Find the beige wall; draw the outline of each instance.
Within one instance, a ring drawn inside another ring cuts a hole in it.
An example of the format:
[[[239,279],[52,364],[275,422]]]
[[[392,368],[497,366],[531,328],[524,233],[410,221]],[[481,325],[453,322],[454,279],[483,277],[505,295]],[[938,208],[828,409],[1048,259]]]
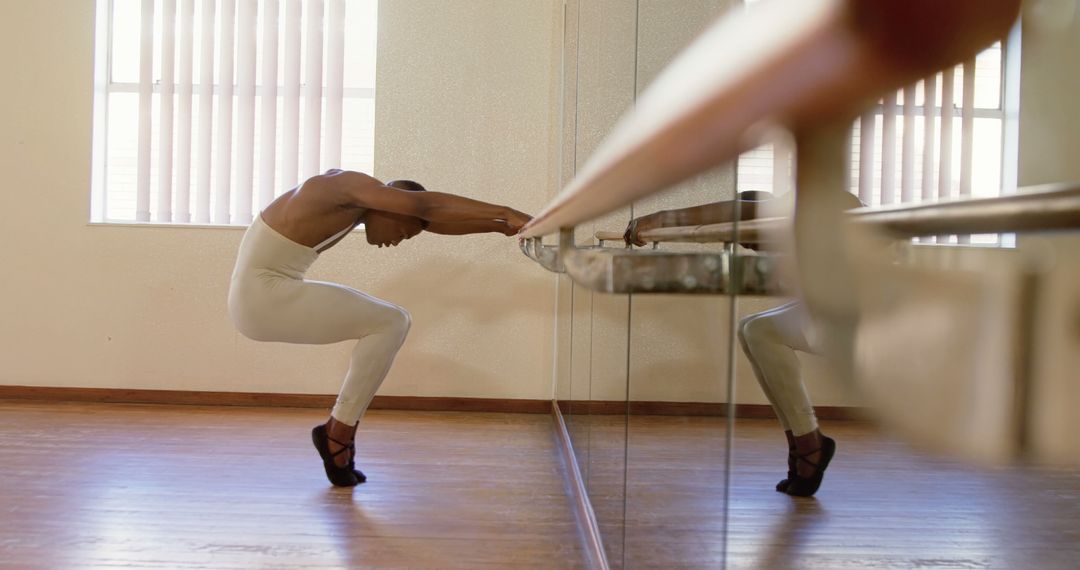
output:
[[[565,399],[622,400],[628,396],[636,401],[726,402],[731,316],[730,298],[639,294],[629,301],[625,295],[605,295],[584,290],[564,278],[559,285],[558,347],[558,395]],[[632,102],[635,92],[645,89],[669,61],[706,26],[726,10],[738,8],[742,2],[726,0],[604,0],[570,1],[567,5],[563,182],[572,178],[574,162],[581,167]],[[734,165],[726,165],[633,205],[633,216],[660,210],[695,205],[733,197],[735,190]],[[836,383],[815,356],[805,356],[807,381],[816,401],[825,405],[854,405],[858,400]],[[767,403],[745,357],[736,349],[737,402]],[[621,229],[631,217],[629,208],[577,228],[577,242],[590,243],[595,229]],[[738,299],[737,318],[785,302],[781,299],[747,297]],[[665,249],[699,249],[695,246],[665,245]]]
[[[11,0],[0,3],[0,71],[7,80],[0,110],[0,165],[8,186],[1,201],[9,215],[0,229],[7,277],[0,284],[0,384],[326,393],[335,392],[346,362],[347,346],[311,347],[253,343],[235,333],[224,314],[224,297],[239,229],[88,226],[93,3],[58,0]],[[417,178],[430,186],[534,211],[546,203],[584,160],[630,101],[711,11],[725,7],[721,0],[678,3],[644,0],[639,7],[642,26],[635,30],[632,1],[592,1],[571,25],[591,31],[579,47],[571,40],[562,52],[562,2],[528,0],[397,0],[381,5],[376,138],[376,176]],[[414,330],[381,394],[546,398],[551,390],[554,297],[560,300],[558,367],[566,390],[571,368],[583,376],[600,370],[599,400],[625,393],[625,343],[631,342],[635,399],[722,401],[716,374],[727,358],[727,302],[673,297],[635,299],[632,336],[626,337],[625,299],[570,291],[520,256],[511,240],[490,236],[442,239],[425,235],[395,251],[370,250],[356,234],[316,264],[312,277],[340,281],[409,307],[415,318]],[[1073,96],[1080,88],[1080,24],[1073,13],[1050,27],[1025,24],[1020,142],[1020,184],[1080,178],[1075,152],[1080,146],[1080,116]],[[636,214],[731,195],[730,171],[720,170],[672,194],[636,205]],[[811,362],[808,383],[818,405],[842,405],[855,402]],[[740,402],[764,402],[742,355],[737,363]],[[772,306],[776,299],[741,298],[739,315]],[[593,354],[577,346],[570,363],[569,330],[579,343],[596,334]],[[617,214],[579,233],[624,223],[629,212]],[[582,318],[596,304],[599,321]],[[643,45],[634,62],[634,33]],[[559,82],[565,56],[567,85]],[[662,384],[654,379],[674,377],[682,381]],[[580,83],[572,56],[580,56]],[[1074,326],[1065,311],[1061,328]],[[569,324],[571,296],[577,318]],[[575,131],[584,134],[569,151]]]
[[[724,402],[730,310],[727,298],[637,295],[631,302],[630,331],[627,335],[627,307],[623,297],[592,295],[575,289],[572,326],[560,322],[560,340],[566,345],[573,329],[573,365],[560,369],[560,394],[570,394],[573,398],[618,399],[626,397],[627,362],[623,350],[629,346],[629,392],[633,400],[696,401]],[[720,0],[698,0],[675,3],[665,0],[617,1],[582,2],[581,19],[569,23],[581,25],[581,46],[567,46],[567,62],[580,59],[580,68],[568,67],[568,92],[576,89],[567,109],[576,101],[577,141],[573,154],[580,166],[618,118],[611,111],[626,109],[631,73],[636,74],[637,90],[644,89],[660,69],[715,15],[739,3]],[[1080,148],[1080,111],[1075,102],[1080,89],[1080,17],[1072,0],[1040,0],[1026,3],[1022,53],[1019,183],[1023,185],[1065,180],[1080,180],[1080,162],[1074,159]],[[660,195],[634,204],[634,215],[712,201],[734,195],[731,168],[722,168]],[[822,359],[802,354],[807,384],[816,404],[840,406],[861,405],[861,398],[835,381]],[[745,357],[736,350],[737,400],[742,403],[766,403]],[[621,212],[578,230],[578,242],[587,242],[594,228],[620,229],[630,214]],[[783,300],[748,296],[738,300],[737,317],[774,307]],[[626,46],[632,36],[626,29],[637,12],[636,48]],[[560,316],[565,322],[571,295],[563,294]],[[1053,302],[1067,306],[1072,301],[1058,296]],[[596,13],[602,13],[607,26],[598,25]],[[636,68],[629,66],[629,55],[636,55]],[[576,29],[569,28],[570,42],[576,37]],[[567,282],[559,290],[568,293]],[[1065,333],[1052,333],[1055,340]]]
[[[1080,179],[1080,162],[1076,159],[1080,150],[1080,107],[1078,103],[1080,88],[1080,8],[1074,0],[1034,0],[1024,3],[1021,60],[1019,179],[1020,186]]]
[[[575,67],[575,98],[566,111],[574,115],[576,126],[571,147],[563,150],[571,154],[577,169],[582,168],[622,115],[633,106],[635,92],[636,0],[576,0],[567,3],[567,10],[573,19],[575,44],[566,65]],[[578,400],[624,400],[626,396],[627,332],[627,296],[593,293],[579,286],[560,289],[560,298],[566,298],[572,290],[573,305],[572,398]],[[578,227],[575,232],[576,241],[585,244],[594,243],[592,236],[597,229],[625,226],[630,218],[630,208],[623,208]]]
[[[0,384],[315,393],[335,393],[347,363],[348,345],[317,347],[254,343],[235,333],[225,314],[225,298],[232,261],[242,233],[237,229],[89,226],[93,5],[91,0],[6,0],[0,4],[0,73],[6,79],[0,114],[0,167],[7,189],[1,194],[6,215],[0,233],[6,277],[0,283]],[[378,71],[376,175],[388,177],[410,176],[436,188],[534,211],[553,195],[561,5],[555,0],[472,0],[468,2],[397,0],[381,5]],[[318,261],[311,277],[343,282],[405,306],[413,312],[414,328],[381,394],[523,398],[550,398],[554,280],[521,257],[513,240],[494,235],[444,239],[425,235],[394,250],[371,249],[357,233]]]
[[[634,298],[631,330],[630,389],[632,399],[645,401],[722,402],[727,401],[727,381],[731,324],[731,301],[729,297],[665,296],[640,295]],[[637,75],[638,89],[642,91],[685,45],[718,16],[726,11],[741,8],[742,2],[735,0],[697,0],[674,3],[669,0],[639,0],[640,18]],[[634,203],[634,216],[659,210],[685,207],[731,198],[735,195],[734,163],[705,173],[662,194]],[[818,358],[808,355],[799,355],[805,363],[805,379],[816,403],[823,405],[853,405],[858,403],[855,397],[834,382]],[[736,402],[764,404],[768,401],[757,385],[752,369],[740,348],[735,347]],[[787,299],[739,297],[735,311],[735,319],[782,304]],[[665,249],[707,249],[715,246],[673,245]]]
[[[1021,185],[1080,180],[1080,64],[1080,6],[1069,0],[1038,0],[1026,2],[1024,11],[1020,116],[1019,181]],[[1080,407],[1080,385],[1077,381],[1080,360],[1080,238],[1069,234],[1021,240],[1021,245],[1038,252],[1052,270],[1044,275],[1036,315],[1040,325],[1036,332],[1034,375],[1038,383],[1033,395],[1032,409],[1036,410],[1031,435],[1036,458],[1057,462],[1073,463],[1080,452],[1080,440],[1073,436],[1080,422],[1075,411]]]

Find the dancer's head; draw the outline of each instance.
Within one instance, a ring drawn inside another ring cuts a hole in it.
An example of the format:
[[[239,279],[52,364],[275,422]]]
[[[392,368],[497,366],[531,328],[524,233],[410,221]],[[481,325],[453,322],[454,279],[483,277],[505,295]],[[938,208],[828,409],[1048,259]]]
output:
[[[427,221],[416,217],[377,210],[373,210],[366,213],[364,218],[366,238],[369,244],[383,246],[396,246],[401,242],[421,233],[428,225]],[[411,180],[393,180],[386,185],[402,190],[418,192],[426,191],[425,187],[419,183]]]

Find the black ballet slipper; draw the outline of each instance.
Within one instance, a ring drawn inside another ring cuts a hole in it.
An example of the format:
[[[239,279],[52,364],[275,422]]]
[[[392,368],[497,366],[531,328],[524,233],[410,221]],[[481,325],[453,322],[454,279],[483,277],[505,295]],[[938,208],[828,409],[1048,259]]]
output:
[[[796,475],[796,469],[797,457],[793,448],[789,448],[788,461],[788,469],[786,478],[779,481],[776,485],[775,489],[777,492],[786,493],[788,487],[791,481]]]
[[[795,454],[796,461],[802,461],[814,467],[814,473],[810,478],[802,477],[795,473],[789,480],[785,492],[791,496],[808,497],[814,495],[821,485],[826,468],[835,454],[836,444],[834,440],[826,436],[822,436],[822,444],[820,449],[804,455]],[[822,453],[817,463],[812,462],[806,457],[819,451]]]
[[[313,427],[311,434],[313,443],[323,461],[325,471],[328,479],[333,485],[341,487],[350,487],[366,481],[366,476],[355,468],[354,460],[350,459],[349,463],[344,466],[335,465],[334,458],[338,455],[345,452],[354,453],[354,443],[345,443],[329,438],[324,423]],[[330,452],[328,444],[329,440],[343,447],[336,452]]]

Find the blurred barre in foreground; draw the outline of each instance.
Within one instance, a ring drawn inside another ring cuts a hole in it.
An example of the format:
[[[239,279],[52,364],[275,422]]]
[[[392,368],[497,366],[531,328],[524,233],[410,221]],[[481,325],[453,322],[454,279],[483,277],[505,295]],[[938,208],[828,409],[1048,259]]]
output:
[[[1076,184],[1023,189],[1000,198],[863,209],[845,214],[851,124],[883,96],[968,59],[1007,33],[1018,15],[1019,0],[766,1],[720,19],[667,67],[558,197],[522,230],[524,251],[550,270],[565,271],[578,282],[606,292],[799,295],[804,300],[823,340],[822,348],[848,386],[863,393],[884,422],[916,440],[962,456],[989,461],[1077,462],[1080,387],[1073,371],[1080,369],[1080,294],[1073,285],[1080,273],[1074,252],[1080,243],[1080,201]],[[572,229],[722,164],[763,143],[786,140],[794,149],[794,210],[792,218],[755,219],[677,228],[657,228],[640,236],[645,241],[712,241],[729,244],[722,253],[577,247]],[[909,237],[975,233],[1018,232],[1016,248],[923,247]],[[775,241],[780,254],[747,261],[733,243]],[[775,278],[786,266],[795,277],[789,287]],[[558,246],[542,244],[542,236],[560,233]]]

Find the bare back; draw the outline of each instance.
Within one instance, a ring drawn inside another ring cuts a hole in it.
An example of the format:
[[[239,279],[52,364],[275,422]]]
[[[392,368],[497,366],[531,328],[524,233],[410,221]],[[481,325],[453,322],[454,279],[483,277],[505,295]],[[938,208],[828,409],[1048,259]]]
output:
[[[353,228],[364,221],[365,209],[355,206],[335,185],[326,183],[324,177],[317,176],[278,197],[261,214],[263,221],[280,234],[302,245],[314,247],[340,232],[345,232],[332,242],[322,247],[320,251],[328,249],[349,234],[344,230]],[[382,186],[381,182],[374,178],[368,177],[372,186]]]

